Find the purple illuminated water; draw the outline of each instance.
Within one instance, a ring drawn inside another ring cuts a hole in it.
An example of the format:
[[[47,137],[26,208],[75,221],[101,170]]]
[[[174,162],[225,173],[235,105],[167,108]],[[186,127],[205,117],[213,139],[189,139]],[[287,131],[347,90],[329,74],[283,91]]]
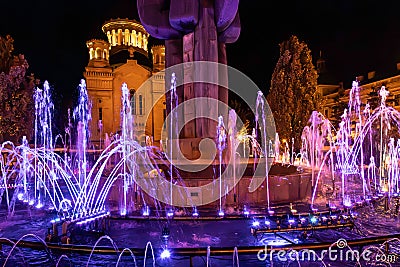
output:
[[[219,210],[218,215],[223,217],[224,213],[222,205],[222,199],[223,195],[222,190],[222,174],[223,154],[224,149],[225,151],[226,145],[226,132],[225,127],[222,116],[218,116],[217,135],[217,147],[219,163],[219,173],[218,177],[219,183]]]
[[[0,166],[2,185],[0,189],[3,207],[0,219],[0,237],[4,239],[17,240],[21,238],[37,241],[45,237],[54,220],[69,220],[77,226],[75,230],[80,232],[71,232],[71,238],[76,245],[106,246],[113,249],[124,248],[127,253],[103,256],[93,253],[86,255],[64,255],[56,252],[36,251],[5,246],[2,251],[2,263],[15,265],[27,262],[49,266],[67,266],[70,262],[74,266],[94,265],[99,266],[157,264],[161,266],[188,266],[188,258],[182,257],[163,259],[153,248],[169,248],[173,256],[173,249],[184,248],[208,248],[206,258],[196,257],[202,267],[208,264],[252,266],[266,266],[270,264],[257,259],[257,253],[241,255],[241,248],[268,245],[276,246],[303,243],[330,242],[335,243],[340,237],[349,240],[365,237],[382,236],[399,232],[399,160],[400,144],[398,134],[400,115],[395,109],[386,105],[388,91],[382,86],[380,106],[371,111],[368,104],[362,111],[358,84],[354,83],[350,94],[348,106],[337,129],[320,113],[313,112],[308,126],[304,128],[302,136],[302,149],[295,158],[286,143],[280,144],[278,132],[274,140],[267,140],[263,95],[259,94],[256,101],[256,124],[261,133],[262,145],[257,141],[258,135],[237,131],[236,126],[237,115],[234,111],[229,112],[228,127],[223,124],[223,116],[219,117],[216,142],[219,162],[218,177],[222,176],[223,153],[229,143],[233,163],[232,176],[236,185],[236,160],[239,156],[238,148],[241,143],[250,145],[242,151],[251,150],[255,158],[275,156],[276,163],[297,165],[298,171],[310,174],[313,192],[306,201],[278,207],[273,206],[270,200],[269,175],[265,174],[267,190],[267,206],[260,208],[268,212],[272,207],[277,212],[280,208],[290,216],[294,210],[310,212],[310,206],[316,210],[344,208],[352,212],[357,219],[354,229],[311,231],[305,239],[299,231],[282,231],[277,234],[268,233],[255,237],[250,232],[254,219],[258,213],[245,205],[246,215],[223,206],[222,197],[227,195],[219,178],[218,212],[220,216],[233,215],[240,218],[229,220],[218,218],[210,220],[197,220],[197,216],[184,220],[161,217],[166,207],[172,208],[172,188],[174,180],[166,178],[148,152],[149,148],[135,141],[129,91],[126,84],[122,85],[121,133],[110,139],[107,134],[104,149],[96,154],[96,160],[90,161],[88,156],[89,140],[90,102],[87,96],[85,81],[81,80],[80,87],[79,105],[74,109],[74,120],[76,124],[76,143],[71,141],[73,129],[69,125],[62,143],[65,147],[56,147],[51,128],[52,106],[48,83],[43,84],[45,88],[36,90],[35,145],[30,147],[25,138],[20,146],[5,141],[0,148],[3,155]],[[150,198],[138,189],[138,180],[145,181],[147,188],[160,188],[170,202],[164,203]],[[231,256],[212,257],[212,251],[222,247],[234,248]],[[104,232],[91,232],[91,226],[105,218],[109,224]],[[193,212],[186,209],[176,209],[173,216],[191,216]],[[132,218],[125,217],[142,208],[146,213],[141,218]],[[146,257],[135,255],[134,248],[146,249]],[[335,262],[326,259],[314,266],[328,265],[337,266]],[[393,240],[391,251],[396,252],[398,240]],[[356,266],[355,262],[346,262],[339,266]],[[159,184],[158,176],[164,177],[165,185]]]

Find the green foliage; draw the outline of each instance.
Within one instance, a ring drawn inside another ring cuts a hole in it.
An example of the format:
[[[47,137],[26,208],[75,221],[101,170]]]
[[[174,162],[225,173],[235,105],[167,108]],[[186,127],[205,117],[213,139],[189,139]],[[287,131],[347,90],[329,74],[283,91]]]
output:
[[[0,141],[10,141],[17,142],[21,141],[23,135],[27,136],[28,140],[32,137],[33,131],[34,108],[33,99],[33,89],[35,85],[35,80],[33,76],[26,77],[26,72],[29,66],[23,55],[16,56],[12,54],[13,50],[13,44],[14,40],[9,36],[5,38],[0,36]]]
[[[311,52],[306,43],[302,42],[296,36],[292,36],[286,41],[280,43],[280,56],[274,70],[271,81],[271,88],[266,98],[274,116],[276,129],[281,140],[285,139],[290,143],[294,137],[294,146],[297,151],[301,146],[301,136],[303,129],[307,124],[313,110],[318,110],[321,103],[321,97],[317,91],[317,85],[318,74],[312,62]]]
[[[13,45],[14,39],[9,35],[8,34],[5,38],[0,36],[0,73],[4,73],[3,72],[7,73],[10,69],[12,65],[12,58],[13,60],[12,53],[13,49],[14,49]]]

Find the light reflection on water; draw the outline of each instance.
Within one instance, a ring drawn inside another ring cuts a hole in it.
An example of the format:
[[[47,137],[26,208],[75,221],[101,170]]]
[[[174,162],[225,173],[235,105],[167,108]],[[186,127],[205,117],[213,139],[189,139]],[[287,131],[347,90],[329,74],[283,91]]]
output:
[[[359,214],[354,229],[326,230],[309,232],[307,239],[301,241],[299,232],[292,232],[273,234],[266,234],[261,238],[256,239],[250,232],[250,220],[191,221],[137,220],[137,221],[117,219],[110,220],[110,227],[107,234],[118,248],[135,248],[144,249],[149,241],[155,249],[163,246],[164,242],[161,238],[161,233],[164,227],[168,226],[170,233],[167,243],[168,248],[204,248],[209,246],[211,251],[221,247],[239,247],[238,254],[240,266],[269,266],[269,262],[258,260],[256,253],[248,255],[240,254],[240,247],[269,245],[275,247],[287,245],[291,243],[312,242],[335,242],[340,238],[350,240],[359,238],[393,234],[399,232],[399,220],[387,214],[378,214],[379,210],[366,207],[358,210]],[[66,255],[53,252],[49,256],[44,250],[40,251],[17,247],[11,254],[6,266],[87,266],[89,261],[90,266],[116,266],[117,261],[119,266],[140,266],[145,263],[143,257],[135,255],[136,262],[127,252],[118,260],[119,254],[111,255],[100,255],[95,253],[89,258],[89,254],[80,254],[74,253]],[[7,238],[16,240],[27,234],[35,235],[44,239],[52,215],[42,211],[34,211],[20,210],[12,217],[7,218],[4,214],[0,218],[0,238]],[[189,257],[179,257],[172,254],[172,258],[168,260],[161,260],[157,254],[155,260],[158,266],[187,266],[190,262]],[[334,262],[325,259],[324,264],[315,262],[291,262],[297,266],[349,266],[356,266],[356,262]],[[212,256],[209,262],[213,262],[219,266],[232,266],[232,256]],[[10,250],[10,246],[2,246],[0,262],[4,263]],[[392,253],[399,252],[399,244],[398,240],[392,240],[389,247]],[[205,266],[203,257],[193,257],[191,262],[197,262],[201,266]],[[89,244],[93,245],[98,241],[98,237],[93,236],[86,239]],[[152,265],[152,258],[149,252],[146,259],[146,265]],[[97,245],[112,247],[111,243],[103,240]],[[276,261],[273,266],[289,266]],[[38,241],[30,237],[23,240],[32,241]],[[377,249],[383,244],[376,244]]]

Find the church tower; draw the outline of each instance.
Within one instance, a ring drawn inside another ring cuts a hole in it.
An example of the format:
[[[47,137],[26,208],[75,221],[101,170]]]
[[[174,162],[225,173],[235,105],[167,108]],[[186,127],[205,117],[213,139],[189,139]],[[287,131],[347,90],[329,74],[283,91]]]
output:
[[[90,124],[91,142],[101,149],[107,135],[115,134],[121,130],[121,118],[122,84],[126,83],[130,91],[130,99],[134,125],[133,124],[135,138],[142,144],[149,137],[156,142],[160,141],[165,114],[165,86],[164,75],[162,71],[165,67],[165,45],[158,45],[151,47],[151,59],[149,48],[149,35],[142,25],[135,20],[123,19],[118,18],[106,21],[101,28],[105,36],[104,40],[93,39],[86,42],[89,54],[89,62],[85,69],[84,76],[86,80],[88,96],[92,106],[92,119]],[[150,87],[145,90],[137,90],[152,76]]]
[[[91,102],[91,111],[92,117],[90,124],[91,140],[102,140],[104,133],[109,132],[115,128],[114,122],[111,118],[113,117],[113,81],[114,75],[111,67],[109,63],[109,54],[110,44],[103,40],[93,39],[86,42],[89,53],[89,61],[84,74],[86,81],[88,95]]]
[[[153,71],[156,72],[163,70],[165,67],[165,46],[163,45],[154,45],[151,49],[152,54],[153,66]]]

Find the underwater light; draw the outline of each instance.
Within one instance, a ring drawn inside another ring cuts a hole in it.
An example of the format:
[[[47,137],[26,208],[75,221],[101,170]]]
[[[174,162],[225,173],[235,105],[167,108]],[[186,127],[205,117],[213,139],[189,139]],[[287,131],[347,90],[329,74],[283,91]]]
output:
[[[314,225],[318,223],[318,218],[314,216],[312,216],[310,220],[310,222]]]
[[[252,222],[252,226],[254,227],[258,227],[260,224],[260,222],[256,220]]]
[[[247,217],[250,215],[249,209],[248,211],[246,204],[243,208],[243,214],[246,218]]]
[[[169,211],[168,209],[167,216],[168,217],[173,217],[174,213],[172,209],[170,209]]]
[[[122,209],[120,213],[121,216],[126,216],[127,214],[127,213],[126,209]]]
[[[23,198],[24,194],[22,193],[18,193],[17,197],[19,201],[20,199],[20,202]]]
[[[162,260],[163,259],[170,258],[171,254],[169,250],[168,249],[164,249],[161,254],[160,256]]]
[[[192,216],[194,217],[198,217],[199,215],[198,211],[196,207],[193,208]]]
[[[351,202],[348,202],[344,203],[344,206],[347,208],[351,208],[352,207],[352,203]]]
[[[146,206],[143,210],[142,215],[145,216],[149,216],[150,214],[150,210],[148,206]]]

